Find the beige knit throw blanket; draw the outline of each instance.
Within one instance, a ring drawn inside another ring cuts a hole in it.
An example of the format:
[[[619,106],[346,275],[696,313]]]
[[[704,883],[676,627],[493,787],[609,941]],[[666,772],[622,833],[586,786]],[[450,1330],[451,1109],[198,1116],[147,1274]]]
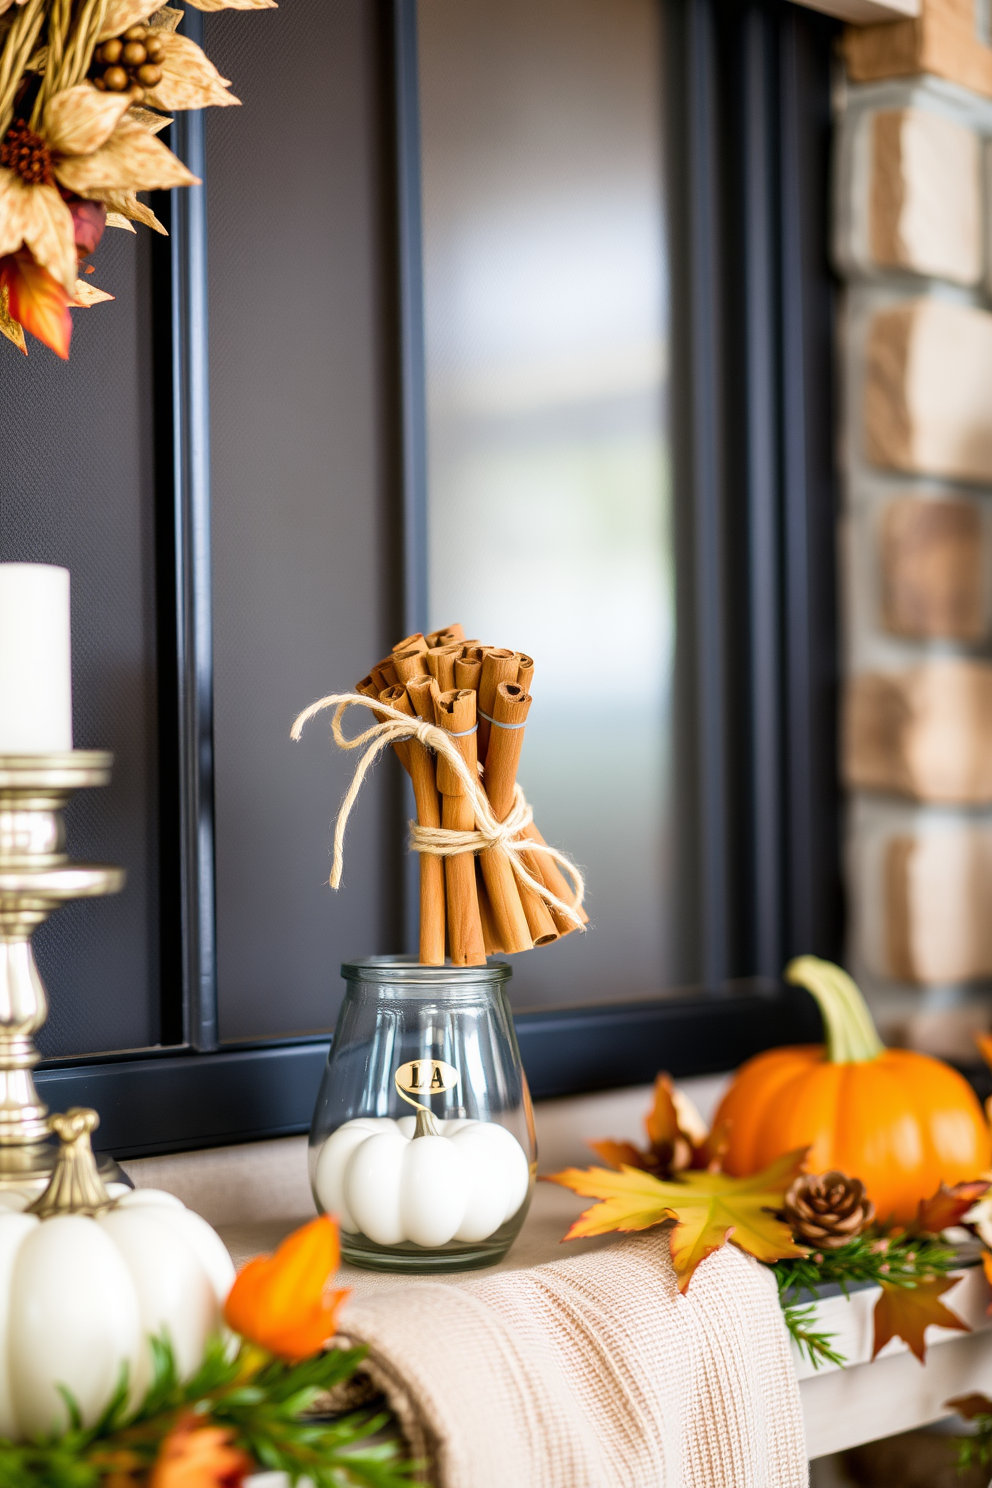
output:
[[[806,1488],[808,1476],[800,1398],[771,1272],[728,1245],[701,1263],[685,1296],[677,1291],[664,1231],[621,1240],[605,1250],[528,1269],[481,1275],[452,1284],[429,1280],[353,1297],[342,1316],[343,1333],[370,1348],[368,1367],[402,1421],[415,1455],[426,1463],[425,1480],[441,1488]]]

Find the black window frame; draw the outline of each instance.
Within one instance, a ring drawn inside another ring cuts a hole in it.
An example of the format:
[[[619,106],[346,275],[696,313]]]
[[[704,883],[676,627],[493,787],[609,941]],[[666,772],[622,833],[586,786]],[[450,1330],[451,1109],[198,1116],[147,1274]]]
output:
[[[674,479],[685,494],[677,521],[679,621],[692,634],[697,663],[676,685],[696,773],[690,801],[698,860],[685,866],[702,918],[705,985],[621,1002],[520,1012],[515,1023],[535,1099],[647,1082],[662,1067],[679,1077],[722,1071],[772,1044],[818,1038],[821,1024],[809,997],[777,980],[787,956],[806,950],[838,959],[844,936],[836,736],[837,675],[833,343],[833,283],[827,259],[831,71],[837,23],[784,0],[657,0],[663,10],[666,144],[673,293]],[[163,971],[165,1028],[176,1042],[153,1050],[45,1061],[37,1074],[42,1096],[53,1109],[88,1103],[101,1112],[100,1145],[124,1158],[305,1132],[330,1040],[326,1036],[218,1044],[214,899],[208,327],[205,186],[171,194],[171,239],[156,250],[156,380],[164,412],[156,432],[162,489],[162,690],[170,691],[161,797],[179,828],[167,851],[163,907],[181,924],[181,944]],[[426,453],[416,22],[416,0],[379,0],[383,99],[389,127],[391,325],[387,328],[394,408],[404,621],[408,632],[427,628]],[[187,114],[176,124],[178,152],[206,180],[203,115]],[[186,30],[201,28],[202,17],[188,10]]]

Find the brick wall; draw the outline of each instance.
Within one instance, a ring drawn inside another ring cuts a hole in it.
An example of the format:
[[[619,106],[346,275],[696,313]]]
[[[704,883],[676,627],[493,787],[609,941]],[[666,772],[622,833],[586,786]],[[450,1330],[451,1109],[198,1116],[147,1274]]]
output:
[[[898,26],[863,29],[847,47],[850,71],[871,76],[862,59],[871,52],[874,81],[848,81],[838,115],[833,256],[845,286],[840,330],[843,395],[842,463],[846,490],[841,537],[846,688],[842,752],[849,797],[847,842],[852,967],[867,989],[886,1035],[948,1056],[969,1056],[972,1028],[990,1026],[992,973],[992,310],[989,244],[992,215],[992,96],[992,66],[986,83],[975,66],[977,41],[967,43],[967,87],[950,75],[885,76],[884,43],[889,44],[888,72],[906,72],[912,65],[895,45]],[[920,27],[932,29],[940,17],[931,3]]]

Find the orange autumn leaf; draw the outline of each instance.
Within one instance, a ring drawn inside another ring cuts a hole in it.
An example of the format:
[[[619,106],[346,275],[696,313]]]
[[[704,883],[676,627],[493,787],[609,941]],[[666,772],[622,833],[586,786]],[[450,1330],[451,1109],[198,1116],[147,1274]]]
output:
[[[712,1171],[722,1170],[724,1156],[729,1147],[731,1123],[725,1119],[713,1127],[702,1144],[693,1147],[691,1164],[693,1168],[706,1169]]]
[[[247,1454],[231,1444],[231,1432],[224,1428],[200,1425],[194,1417],[181,1422],[163,1439],[159,1453],[148,1480],[148,1488],[238,1488],[246,1476],[254,1471],[256,1465]]]
[[[586,1144],[604,1161],[613,1167],[630,1166],[664,1177],[688,1168],[718,1169],[729,1142],[727,1126],[723,1124],[707,1135],[705,1124],[683,1093],[677,1090],[668,1074],[661,1072],[655,1078],[652,1106],[644,1120],[647,1148],[642,1150],[629,1141],[610,1139],[588,1140]]]
[[[925,1357],[925,1330],[931,1324],[970,1333],[970,1327],[940,1301],[940,1297],[957,1283],[953,1277],[934,1277],[919,1282],[913,1287],[901,1287],[883,1281],[881,1294],[874,1309],[874,1342],[872,1358],[894,1337],[900,1337],[923,1364]]]
[[[70,298],[61,284],[35,261],[28,250],[24,249],[0,259],[0,285],[7,291],[7,303],[10,317],[64,359],[68,359],[72,325],[69,312]]]
[[[611,1167],[619,1170],[625,1166],[643,1170],[649,1170],[650,1164],[649,1156],[629,1142],[608,1139],[596,1140],[588,1139],[586,1145]]]
[[[966,1419],[974,1419],[979,1416],[985,1416],[992,1415],[992,1399],[982,1393],[975,1393],[953,1398],[944,1402],[946,1407]]]
[[[257,1257],[246,1264],[239,1273],[228,1296],[224,1312],[226,1322],[237,1333],[287,1361],[296,1362],[319,1351],[335,1334],[337,1314],[350,1289],[330,1290],[329,1283],[341,1260],[337,1224],[328,1216],[321,1216],[292,1233],[271,1256]]]
[[[667,1149],[673,1149],[681,1135],[677,1110],[673,1099],[671,1077],[664,1072],[655,1077],[653,1106],[645,1118],[645,1128],[649,1143],[654,1151],[660,1153]]]
[[[608,1233],[640,1231],[669,1220],[676,1220],[670,1235],[670,1250],[680,1290],[685,1291],[698,1264],[728,1241],[764,1262],[807,1255],[809,1251],[795,1244],[788,1226],[776,1217],[786,1192],[802,1168],[807,1148],[783,1156],[761,1173],[743,1178],[705,1171],[689,1171],[667,1182],[627,1165],[618,1173],[598,1168],[566,1170],[545,1179],[602,1202],[585,1212],[570,1228],[565,1240]]]
[[[984,1275],[990,1286],[992,1286],[992,1254],[987,1249],[983,1249],[981,1257]],[[992,1302],[987,1309],[987,1314],[992,1315]]]
[[[988,1180],[978,1180],[970,1182],[963,1182],[950,1187],[942,1182],[937,1191],[930,1199],[920,1202],[917,1216],[909,1231],[915,1234],[939,1234],[943,1230],[959,1223],[967,1211],[988,1191],[989,1184]]]
[[[127,1448],[93,1452],[89,1462],[99,1473],[100,1488],[138,1488],[147,1483],[146,1465],[139,1454]]]
[[[977,1031],[974,1035],[975,1042],[982,1056],[988,1065],[992,1068],[992,1034],[978,1033]]]

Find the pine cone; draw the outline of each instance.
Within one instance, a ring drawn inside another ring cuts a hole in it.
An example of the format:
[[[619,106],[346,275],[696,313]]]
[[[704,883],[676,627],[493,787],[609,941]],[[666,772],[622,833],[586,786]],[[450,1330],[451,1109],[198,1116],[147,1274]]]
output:
[[[863,1182],[837,1171],[831,1171],[821,1175],[803,1175],[795,1180],[784,1199],[783,1218],[791,1227],[796,1240],[817,1250],[838,1249],[860,1234],[874,1219],[874,1207],[866,1195]]]

